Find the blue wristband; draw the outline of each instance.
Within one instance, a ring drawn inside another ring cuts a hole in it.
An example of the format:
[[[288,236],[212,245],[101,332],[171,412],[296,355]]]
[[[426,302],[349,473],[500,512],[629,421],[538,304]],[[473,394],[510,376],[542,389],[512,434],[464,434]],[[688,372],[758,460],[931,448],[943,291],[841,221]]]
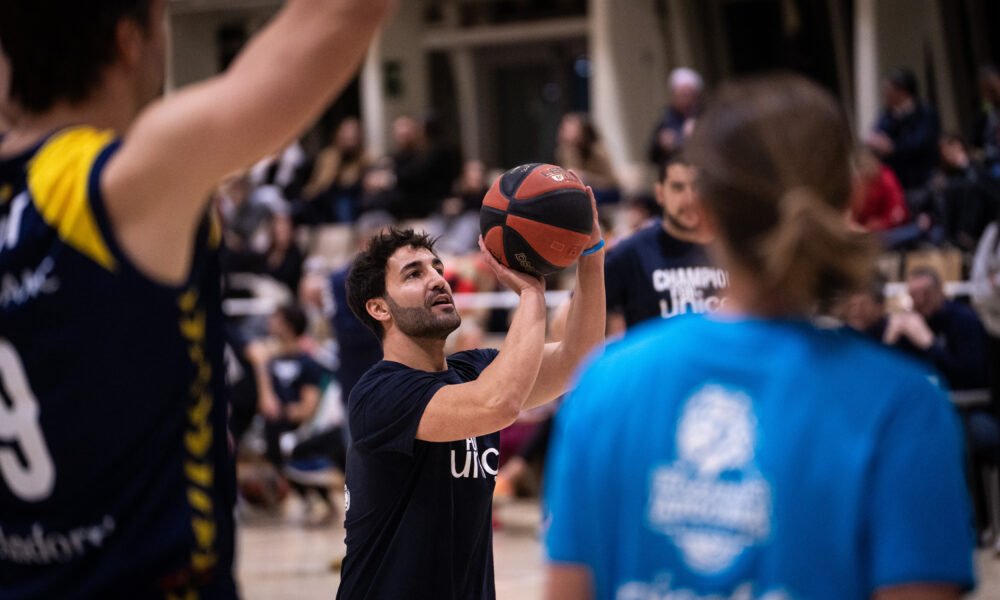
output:
[[[597,252],[606,246],[603,237],[599,242],[591,247],[584,250],[581,254],[581,256],[589,255]]]

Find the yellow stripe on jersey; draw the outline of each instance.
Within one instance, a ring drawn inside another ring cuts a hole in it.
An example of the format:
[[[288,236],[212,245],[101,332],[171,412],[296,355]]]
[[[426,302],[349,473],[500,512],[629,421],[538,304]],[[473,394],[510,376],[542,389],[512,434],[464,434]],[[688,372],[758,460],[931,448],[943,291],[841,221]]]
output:
[[[209,214],[209,227],[208,244],[211,249],[216,250],[220,248],[223,235],[223,230],[220,218],[213,209]]]
[[[88,183],[93,164],[102,150],[115,139],[113,132],[84,127],[79,127],[66,130],[56,135],[45,144],[32,159],[28,167],[28,187],[35,206],[43,218],[58,234],[62,240],[104,268],[112,271],[116,269],[116,262],[100,232],[88,201]]]

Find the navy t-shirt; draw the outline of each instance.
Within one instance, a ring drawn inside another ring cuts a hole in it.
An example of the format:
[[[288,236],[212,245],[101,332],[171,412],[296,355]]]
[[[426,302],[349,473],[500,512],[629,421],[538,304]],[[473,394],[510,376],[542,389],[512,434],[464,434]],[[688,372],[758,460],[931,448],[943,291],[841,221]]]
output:
[[[305,353],[294,354],[276,357],[269,361],[268,368],[275,394],[282,405],[300,402],[302,388],[309,385],[319,388],[322,384],[324,374],[323,369],[318,363]]]
[[[475,380],[497,355],[497,350],[472,350],[450,356],[446,372],[425,372],[388,360],[377,364],[360,379],[349,399],[349,423],[354,442],[347,459],[346,488],[346,551],[338,600],[397,598],[439,600],[493,600],[495,596],[492,545],[491,506],[499,455],[499,432],[444,444],[416,440],[416,432],[427,404],[441,387]]]
[[[338,378],[344,398],[348,398],[353,388],[363,375],[383,357],[381,343],[377,336],[354,315],[347,302],[346,281],[350,269],[346,267],[330,275],[330,288],[332,308],[330,323],[339,347],[339,367]]]
[[[102,174],[120,145],[113,132],[77,125],[56,132],[25,153],[0,160],[0,305],[0,600],[176,597],[237,598],[233,576],[235,468],[227,437],[219,256],[222,230],[207,217],[193,240],[190,272],[183,285],[169,286],[147,278],[122,246],[102,192]]]
[[[729,284],[727,272],[713,266],[704,245],[678,240],[666,232],[659,222],[634,234],[617,245],[607,254],[605,271],[607,306],[609,311],[623,313],[628,329],[643,321],[656,317],[669,318],[680,314],[714,312],[723,304],[722,292]]]

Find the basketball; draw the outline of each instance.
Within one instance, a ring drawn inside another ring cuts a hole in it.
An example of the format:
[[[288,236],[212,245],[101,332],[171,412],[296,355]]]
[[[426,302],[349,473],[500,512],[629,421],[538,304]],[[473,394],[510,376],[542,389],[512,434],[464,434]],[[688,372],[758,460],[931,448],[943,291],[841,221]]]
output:
[[[494,257],[505,266],[537,276],[549,275],[573,264],[587,247],[591,236],[594,218],[589,196],[583,183],[572,173],[556,165],[533,163],[516,167],[506,172],[494,182],[484,198],[480,218],[481,231],[486,246]]]
[[[271,467],[268,465],[256,468],[245,468],[250,472],[241,473],[238,479],[238,486],[240,494],[247,503],[257,508],[270,510],[277,509],[288,495],[290,488],[288,483],[284,478],[278,477]]]

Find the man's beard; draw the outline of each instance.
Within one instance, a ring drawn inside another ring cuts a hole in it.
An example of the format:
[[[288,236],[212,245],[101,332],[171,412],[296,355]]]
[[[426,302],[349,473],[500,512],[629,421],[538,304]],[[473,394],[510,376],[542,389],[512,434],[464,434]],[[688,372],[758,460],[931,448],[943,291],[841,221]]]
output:
[[[385,298],[394,322],[401,332],[412,338],[445,340],[461,323],[461,317],[456,309],[439,314],[433,313],[433,308],[419,307],[402,307],[395,303],[387,293]]]
[[[698,225],[692,226],[687,225],[681,222],[679,218],[665,210],[663,213],[663,219],[671,225],[675,230],[686,233],[693,233],[698,230]]]

